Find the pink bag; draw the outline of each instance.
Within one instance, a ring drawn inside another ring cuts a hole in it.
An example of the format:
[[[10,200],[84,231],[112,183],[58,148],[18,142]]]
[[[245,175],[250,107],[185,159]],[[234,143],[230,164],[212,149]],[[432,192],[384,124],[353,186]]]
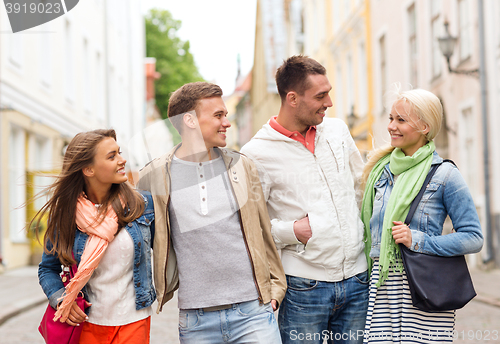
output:
[[[62,323],[58,320],[54,322],[53,320],[55,315],[56,310],[49,305],[49,304],[44,314],[38,329],[47,344],[78,344],[82,330],[82,326],[71,326],[66,323]],[[66,267],[61,274],[64,285],[66,286],[77,271],[77,266],[76,264],[67,269]],[[82,291],[75,300],[80,308],[83,310],[87,308]]]

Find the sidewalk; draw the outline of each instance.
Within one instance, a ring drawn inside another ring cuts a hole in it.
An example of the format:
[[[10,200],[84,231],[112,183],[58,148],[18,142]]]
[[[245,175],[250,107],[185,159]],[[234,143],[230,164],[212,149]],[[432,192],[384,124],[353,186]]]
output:
[[[41,288],[38,282],[37,270],[38,266],[28,266],[26,267],[10,270],[0,274],[0,326],[7,320],[16,315],[32,308],[42,303],[48,302],[46,297]]]
[[[48,302],[38,282],[37,271],[37,266],[28,266],[22,268],[14,269],[0,274],[0,326],[6,321],[14,316],[39,305]],[[475,302],[479,302],[500,308],[500,270],[482,271],[474,269],[471,273],[476,291],[478,295],[474,299]]]

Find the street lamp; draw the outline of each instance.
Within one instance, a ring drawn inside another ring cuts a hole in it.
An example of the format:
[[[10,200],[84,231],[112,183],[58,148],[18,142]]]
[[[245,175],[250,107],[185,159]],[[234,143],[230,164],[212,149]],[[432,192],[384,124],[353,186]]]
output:
[[[450,63],[450,59],[453,54],[455,45],[457,41],[457,38],[452,36],[449,31],[449,23],[445,20],[444,24],[446,36],[438,38],[439,46],[441,52],[446,59],[448,67],[448,71],[451,73],[466,75],[474,77],[479,79],[479,69],[467,70],[462,70],[452,69]]]

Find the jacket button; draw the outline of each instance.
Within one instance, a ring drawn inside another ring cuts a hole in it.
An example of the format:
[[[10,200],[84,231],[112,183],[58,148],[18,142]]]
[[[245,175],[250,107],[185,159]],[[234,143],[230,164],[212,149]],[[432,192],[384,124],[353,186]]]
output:
[[[141,283],[139,281],[137,284],[137,287],[140,287],[141,285]]]
[[[137,267],[139,267],[140,266],[140,262],[138,262],[134,265]]]
[[[236,174],[236,171],[233,171],[233,174]]]
[[[147,219],[145,220],[146,224],[149,224],[151,222],[149,221],[151,220]]]
[[[417,242],[414,247],[415,250],[418,250],[419,248],[419,246]]]
[[[142,303],[143,308],[144,306],[145,308],[146,303],[144,300]]]
[[[141,242],[138,242],[138,247],[141,247]]]
[[[134,225],[132,223],[128,223],[128,227],[132,227]]]

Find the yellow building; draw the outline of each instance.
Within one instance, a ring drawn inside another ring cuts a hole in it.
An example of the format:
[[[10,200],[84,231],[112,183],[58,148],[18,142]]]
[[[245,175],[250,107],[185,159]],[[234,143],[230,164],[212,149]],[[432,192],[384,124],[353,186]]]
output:
[[[327,69],[327,74],[332,87],[330,95],[334,104],[333,108],[328,111],[328,116],[341,118],[349,125],[352,134],[361,152],[365,153],[372,148],[372,136],[371,124],[373,120],[373,78],[370,61],[372,53],[370,34],[370,0],[303,0],[304,26],[305,26],[304,53],[322,63]]]
[[[252,112],[252,136],[268,121],[271,116],[277,115],[280,107],[280,98],[278,94],[274,78],[276,70],[286,56],[286,34],[284,10],[285,1],[281,2],[273,2],[269,0],[257,0],[256,24],[254,58],[254,65],[252,71],[252,83],[250,91],[250,95]]]
[[[55,175],[60,164],[65,141],[59,132],[47,126],[33,120],[20,112],[4,108],[0,113],[0,127],[1,147],[9,147],[2,151],[0,169],[1,180],[0,197],[5,203],[1,208],[0,226],[4,229],[0,238],[2,266],[17,267],[39,262],[42,250],[41,246],[36,239],[33,229],[27,228],[28,223],[36,212],[42,207],[46,200],[41,198],[33,202],[28,202],[32,197],[53,181],[48,175]],[[43,242],[43,235],[39,240]]]
[[[284,59],[295,54],[304,54],[313,58],[326,67],[329,80],[333,87],[330,94],[335,106],[327,112],[327,116],[341,118],[348,123],[352,134],[360,150],[364,153],[372,149],[373,93],[373,79],[370,61],[372,53],[370,34],[370,0],[285,0],[278,2],[267,0],[258,0],[253,77],[251,96],[252,102],[254,133],[273,115],[279,111],[280,101],[274,82],[274,72]]]

